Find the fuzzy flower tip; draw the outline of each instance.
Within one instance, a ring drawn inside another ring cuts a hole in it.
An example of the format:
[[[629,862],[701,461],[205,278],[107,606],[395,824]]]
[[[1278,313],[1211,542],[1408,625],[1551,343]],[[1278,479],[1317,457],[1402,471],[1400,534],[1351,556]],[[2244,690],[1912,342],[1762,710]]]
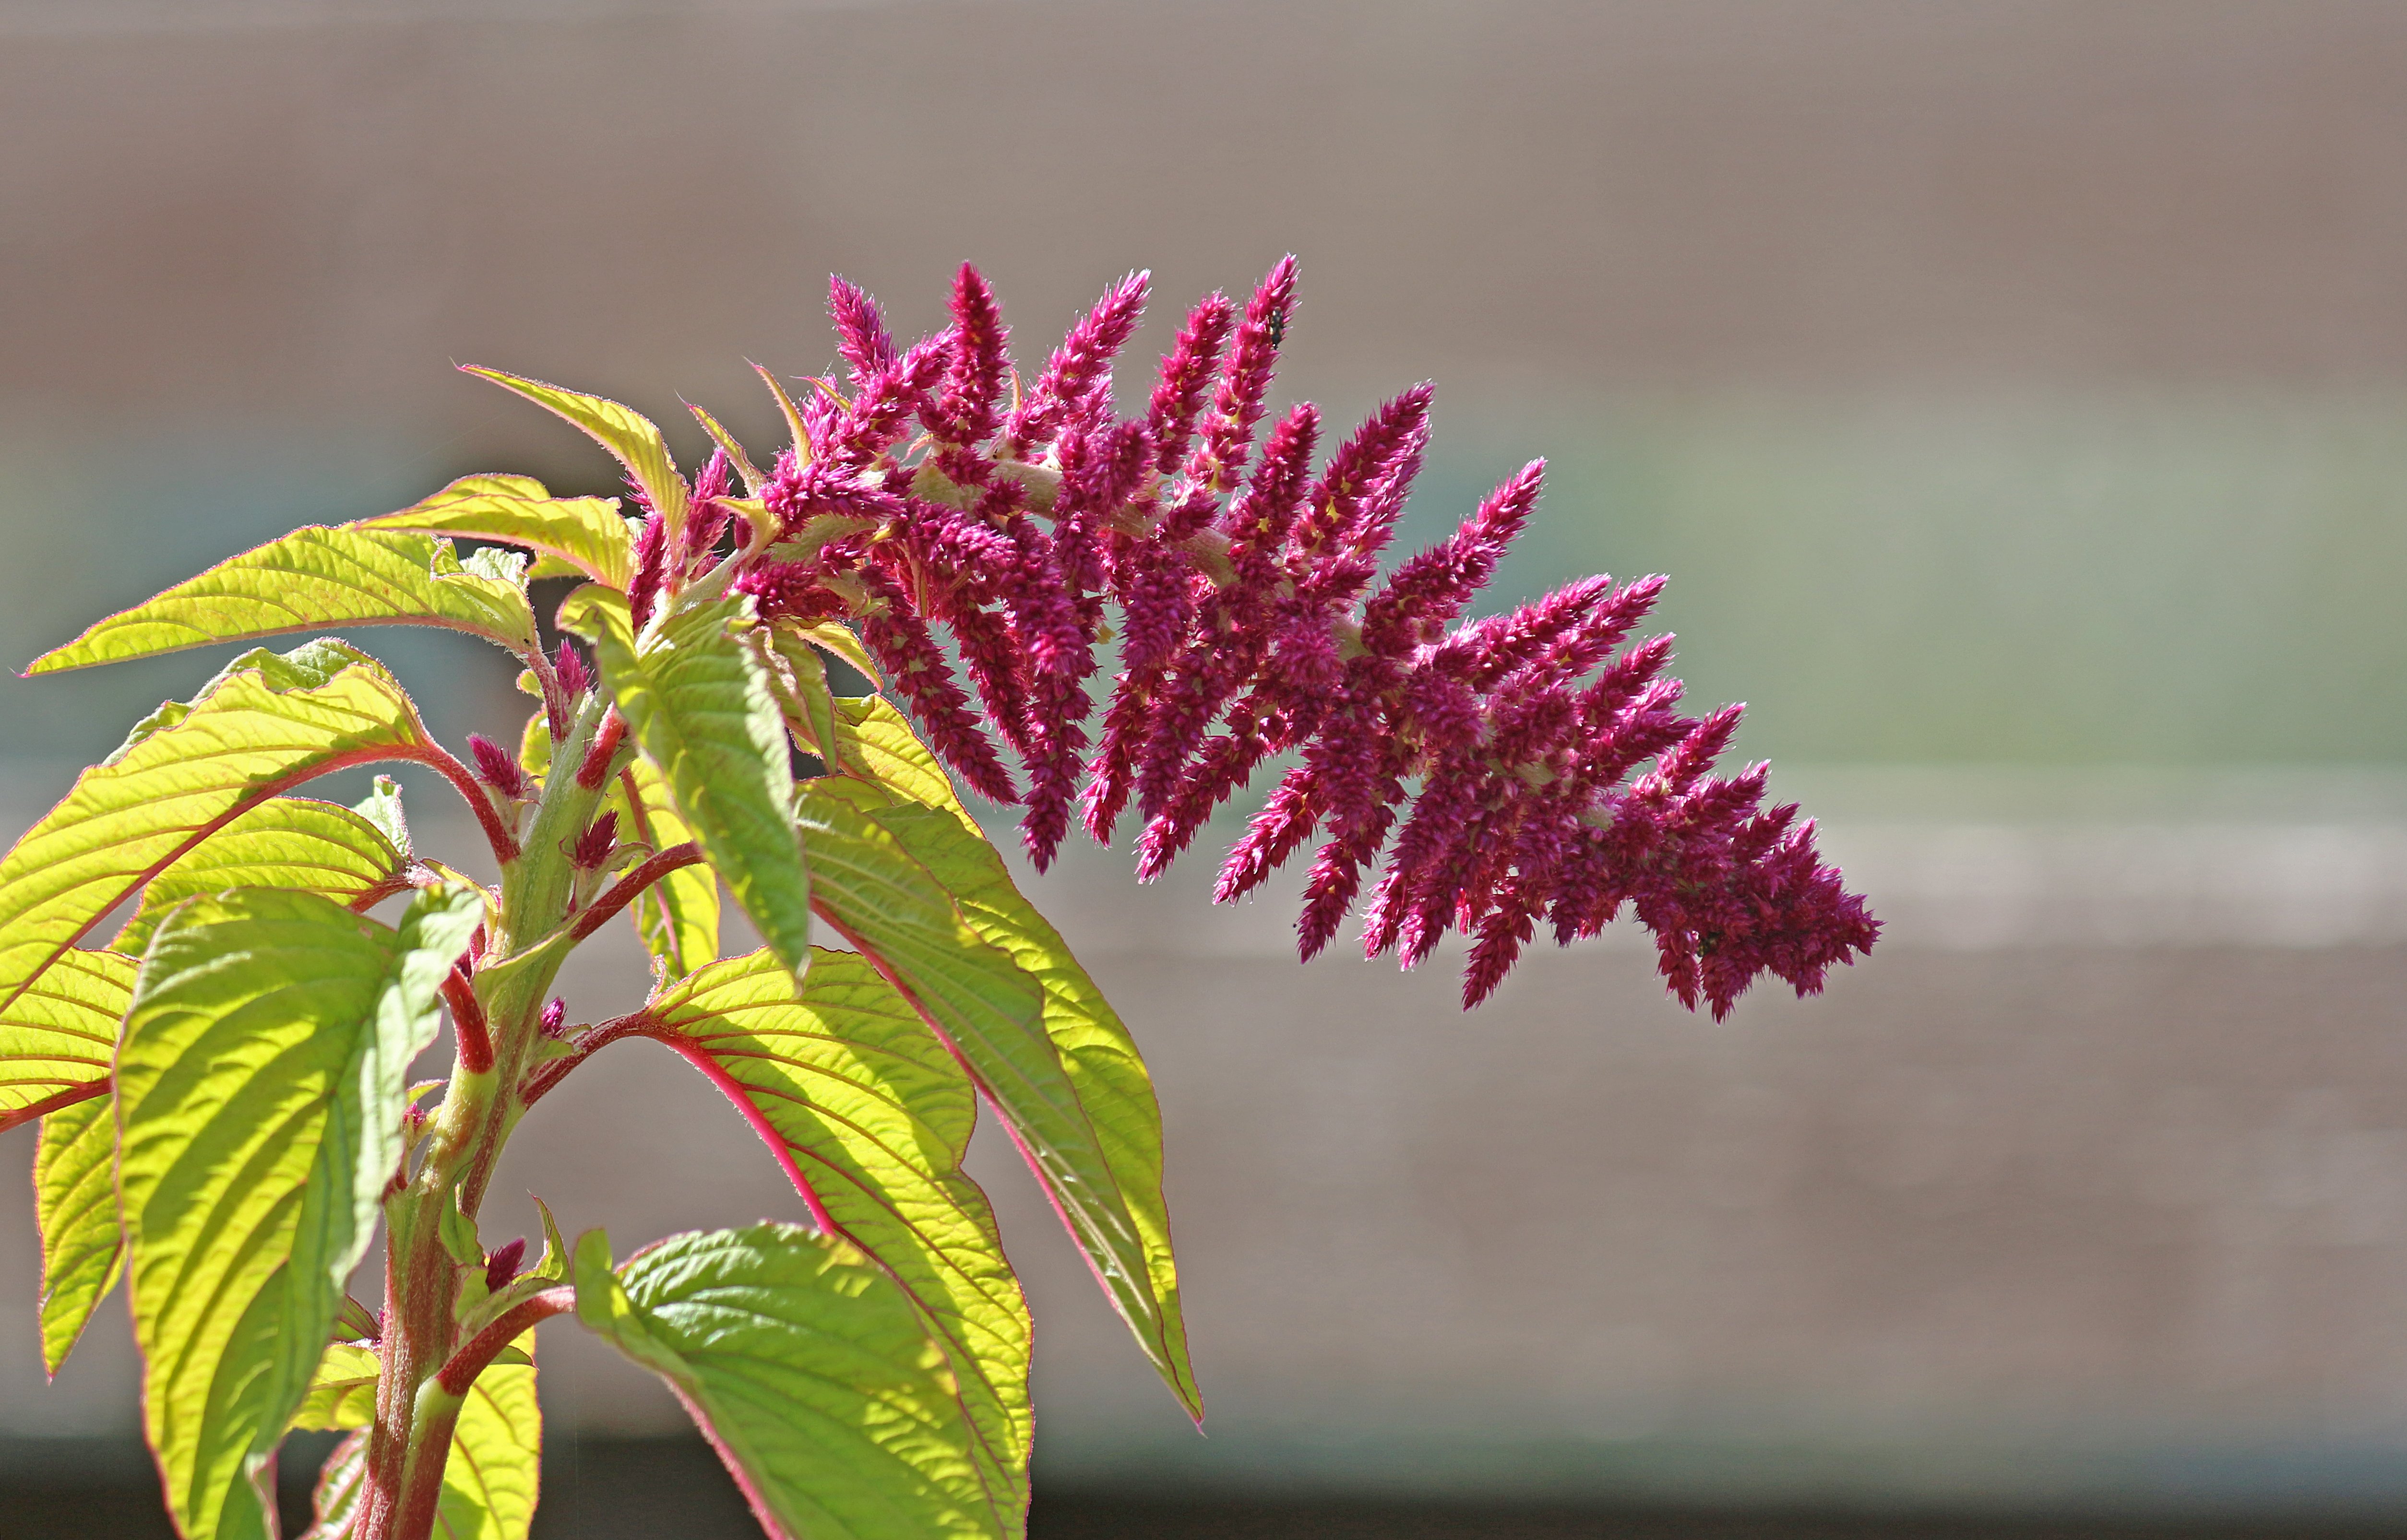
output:
[[[477,779],[496,792],[508,798],[523,798],[531,796],[533,790],[526,773],[515,756],[496,742],[479,734],[471,733],[467,741]]]
[[[1487,997],[1542,928],[1565,944],[1627,915],[1652,933],[1670,992],[1719,1016],[1767,972],[1805,995],[1874,943],[1879,925],[1817,854],[1812,822],[1765,798],[1764,767],[1717,774],[1739,709],[1684,715],[1666,637],[1639,638],[1663,583],[1588,579],[1500,615],[1464,618],[1540,501],[1542,462],[1508,477],[1446,541],[1381,570],[1429,439],[1427,386],[1388,401],[1315,472],[1320,420],[1308,404],[1290,409],[1260,438],[1274,372],[1296,306],[1295,264],[1284,259],[1240,306],[1214,293],[1189,313],[1140,417],[1115,416],[1111,367],[1142,317],[1145,275],[1111,286],[1023,389],[1011,365],[1000,304],[973,266],[956,276],[945,331],[899,348],[865,292],[836,279],[829,305],[853,389],[819,379],[804,410],[809,452],[783,456],[762,494],[781,535],[731,584],[772,625],[849,617],[947,764],[983,797],[1025,808],[1021,837],[1040,869],[1050,862],[1073,818],[1102,840],[1132,810],[1140,875],[1158,875],[1274,757],[1289,769],[1228,855],[1216,896],[1233,900],[1295,858],[1307,861],[1300,950],[1317,953],[1359,905],[1366,952],[1415,965],[1452,934],[1466,944],[1465,1003]],[[706,557],[666,550],[654,518],[636,545],[635,611]],[[1116,675],[1098,720],[1090,686],[1117,635]],[[723,495],[716,463],[695,490]]]

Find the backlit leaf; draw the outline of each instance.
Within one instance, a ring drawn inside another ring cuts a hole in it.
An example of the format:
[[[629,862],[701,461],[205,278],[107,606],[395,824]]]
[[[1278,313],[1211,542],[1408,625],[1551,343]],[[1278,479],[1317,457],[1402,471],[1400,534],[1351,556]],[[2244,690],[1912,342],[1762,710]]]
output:
[[[658,428],[642,415],[620,403],[486,368],[465,366],[465,371],[490,380],[545,407],[587,433],[614,456],[665,521],[672,543],[681,531],[685,520],[687,490]]]
[[[434,1531],[436,1540],[524,1540],[538,1498],[542,1437],[533,1352],[535,1336],[529,1331],[515,1345],[530,1358],[526,1363],[493,1363],[481,1372],[463,1403],[444,1472],[444,1486]]]
[[[254,889],[192,899],[160,928],[144,961],[117,1058],[121,1194],[136,1340],[145,1356],[144,1422],[172,1511],[188,1540],[268,1535],[272,1497],[261,1489],[268,1462],[324,1354],[345,1280],[369,1242],[382,1189],[401,1160],[405,1067],[435,1036],[438,987],[482,913],[477,895],[457,890],[421,894],[396,932],[312,893]]]
[[[975,1092],[961,1067],[926,1030],[913,1009],[858,954],[818,951],[798,992],[792,976],[766,951],[716,963],[665,991],[646,1008],[644,1031],[697,1065],[740,1109],[801,1191],[815,1199],[837,1231],[877,1261],[911,1298],[947,1356],[977,1440],[975,1450],[998,1510],[1016,1516],[1026,1505],[1030,1322],[984,1194],[960,1168],[975,1120]]]
[[[374,760],[421,757],[431,745],[410,702],[382,666],[342,642],[322,639],[283,656],[259,649],[235,659],[189,704],[169,702],[143,722],[117,753],[79,776],[73,789],[0,859],[0,1024],[17,1020],[17,997],[110,910],[233,818],[283,790],[328,770]],[[26,1103],[0,1082],[0,1112]]]
[[[107,1080],[136,971],[135,959],[112,954],[69,949],[30,986],[0,1009],[0,1128],[15,1126],[65,1099],[80,1099],[79,1090]]]
[[[328,1347],[313,1376],[300,1408],[293,1414],[290,1425],[300,1430],[326,1430],[366,1427],[374,1421],[377,1384],[381,1365],[376,1349],[359,1343],[337,1342]]]
[[[307,527],[233,558],[133,608],[100,621],[75,641],[36,659],[27,671],[41,674],[206,645],[348,625],[411,624],[462,630],[521,653],[534,645],[535,627],[520,581],[463,567],[446,540],[412,532]]]
[[[662,960],[672,977],[680,977],[719,955],[720,897],[718,877],[707,861],[676,869],[639,896],[629,911],[648,954]],[[639,758],[630,767],[621,783],[614,787],[605,806],[620,810],[620,829],[661,851],[696,839],[695,832],[678,812],[662,774],[650,762]],[[634,794],[631,798],[625,781],[634,782]]]
[[[408,530],[505,542],[523,546],[613,587],[624,588],[632,572],[632,543],[628,520],[620,514],[618,499],[590,498],[553,499],[539,482],[520,476],[474,475],[463,477],[411,508],[358,522],[349,527],[363,530]],[[556,575],[539,566],[532,576]]]
[[[1000,1536],[1007,1532],[979,1477],[945,1355],[903,1292],[850,1244],[790,1225],[765,1223],[741,1230],[676,1236],[634,1255],[615,1274],[608,1269],[607,1238],[591,1231],[577,1242],[577,1315],[587,1326],[669,1381],[726,1462],[766,1531],[782,1540],[880,1540]]]
[[[866,786],[832,780],[813,784],[831,797],[847,797],[896,838],[950,895],[963,918],[981,940],[1003,951],[1044,989],[1044,1025],[1097,1138],[1111,1180],[1135,1226],[1141,1254],[1132,1257],[1118,1247],[1118,1231],[1104,1224],[1070,1226],[1083,1245],[1094,1234],[1113,1249],[1088,1252],[1090,1264],[1143,1349],[1192,1417],[1204,1415],[1189,1356],[1161,1175],[1163,1140],[1159,1108],[1148,1073],[1131,1034],[1061,936],[1019,893],[1000,855],[958,806],[879,806],[880,795]]]
[[[121,1269],[122,1247],[113,1168],[117,1145],[117,1125],[110,1098],[102,1095],[44,1116],[33,1173],[43,1256],[43,1275],[39,1309],[45,1369],[54,1376]]]
[[[155,877],[144,890],[139,906],[111,944],[111,950],[138,955],[165,914],[189,897],[240,887],[289,888],[315,892],[345,905],[368,896],[387,897],[401,890],[407,859],[377,824],[357,812],[332,803],[296,797],[274,798],[238,815]]]
[[[593,643],[602,675],[643,754],[660,770],[676,809],[718,874],[777,956],[798,973],[805,964],[809,936],[810,884],[790,812],[793,785],[784,723],[761,661],[729,629],[740,601],[725,600],[685,610],[651,629],[638,652],[623,595],[589,586],[570,595],[562,607],[562,623]]]
[[[1160,1298],[1141,1231],[1105,1146],[1047,1027],[1047,997],[1039,981],[968,925],[942,885],[896,837],[847,794],[842,777],[808,783],[797,802],[820,912],[890,980],[957,1054],[1002,1117],[1103,1284],[1185,1401],[1192,1392],[1180,1386],[1176,1357],[1166,1347],[1176,1305]]]

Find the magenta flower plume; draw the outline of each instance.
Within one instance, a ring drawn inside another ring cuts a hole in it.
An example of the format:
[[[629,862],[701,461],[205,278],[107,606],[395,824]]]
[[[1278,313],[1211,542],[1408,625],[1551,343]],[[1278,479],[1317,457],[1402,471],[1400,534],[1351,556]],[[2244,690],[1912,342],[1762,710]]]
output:
[[[865,293],[836,279],[830,301],[853,393],[824,388],[811,408],[812,455],[782,457],[763,494],[783,537],[736,572],[732,587],[770,625],[849,616],[936,752],[981,797],[1023,806],[1022,840],[1040,869],[1053,858],[1073,817],[1104,841],[1133,808],[1139,875],[1158,876],[1274,758],[1289,767],[1226,857],[1215,897],[1242,897],[1311,846],[1298,943],[1306,957],[1325,948],[1360,900],[1365,952],[1417,964],[1453,934],[1466,941],[1465,1002],[1490,995],[1542,926],[1568,944],[1627,914],[1654,934],[1661,974],[1676,997],[1721,1014],[1766,972],[1805,995],[1875,942],[1879,925],[1816,853],[1813,827],[1789,804],[1764,806],[1765,767],[1718,775],[1740,709],[1683,715],[1668,637],[1638,638],[1663,581],[1587,579],[1503,614],[1462,618],[1539,504],[1545,466],[1534,460],[1494,490],[1451,537],[1379,572],[1429,443],[1431,389],[1419,385],[1385,403],[1314,473],[1320,420],[1309,403],[1289,410],[1257,442],[1295,300],[1294,262],[1276,263],[1242,310],[1215,293],[1189,313],[1141,417],[1114,418],[1111,369],[1142,316],[1145,276],[1123,278],[1077,322],[1015,403],[1001,309],[975,267],[960,270],[944,332],[899,350]],[[637,612],[672,576],[652,521],[637,549]],[[1118,636],[1117,671],[1097,723],[1088,687]]]
[[[591,690],[594,682],[589,666],[579,652],[563,640],[560,644],[554,661],[555,671],[563,690],[570,701],[574,702]]]
[[[618,816],[616,811],[605,811],[588,827],[576,842],[571,852],[571,863],[574,868],[586,870],[599,869],[609,860],[616,848]]]

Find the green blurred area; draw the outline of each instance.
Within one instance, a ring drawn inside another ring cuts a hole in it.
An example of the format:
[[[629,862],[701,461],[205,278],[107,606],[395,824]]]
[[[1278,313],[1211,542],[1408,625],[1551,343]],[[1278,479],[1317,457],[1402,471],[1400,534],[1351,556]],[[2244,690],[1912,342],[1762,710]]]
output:
[[[1680,636],[1676,666],[1695,707],[1751,701],[1739,752],[1797,763],[2045,766],[2395,766],[2407,761],[2407,398],[2270,396],[1815,402],[1775,398],[1604,403],[1588,409],[1446,416],[1395,555],[1434,541],[1529,454],[1551,459],[1545,502],[1482,605],[1502,608],[1588,572],[1671,574],[1659,621]],[[18,445],[0,453],[0,528],[18,558],[0,573],[0,655],[18,667],[94,618],[286,529],[401,507],[463,470],[420,447],[257,432],[86,455]],[[90,760],[165,695],[190,693],[230,648],[66,676],[0,682],[0,744],[27,759]],[[426,692],[436,730],[455,737],[503,705],[507,660],[481,643],[437,633],[386,630],[364,640]],[[548,425],[528,422],[529,462],[557,475]]]

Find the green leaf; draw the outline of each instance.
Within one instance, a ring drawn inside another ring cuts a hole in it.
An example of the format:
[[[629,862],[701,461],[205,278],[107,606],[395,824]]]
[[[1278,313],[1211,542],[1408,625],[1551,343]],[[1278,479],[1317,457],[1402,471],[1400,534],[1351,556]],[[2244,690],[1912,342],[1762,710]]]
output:
[[[136,972],[135,959],[111,954],[69,950],[34,983],[0,1010],[0,1129],[16,1126],[66,1099],[79,1099],[79,1090],[106,1081]]]
[[[797,803],[810,855],[819,911],[893,982],[957,1054],[1002,1117],[1104,1286],[1183,1401],[1193,1393],[1180,1382],[1184,1353],[1175,1297],[1164,1301],[1156,1286],[1145,1238],[1106,1147],[1047,1028],[1044,988],[1004,950],[986,941],[964,919],[943,886],[897,838],[847,796],[841,777],[809,783]]]
[[[948,1359],[977,1440],[975,1451],[999,1511],[1017,1515],[1026,1505],[1030,1321],[984,1194],[960,1168],[976,1117],[975,1093],[962,1070],[925,1029],[912,1008],[858,954],[817,950],[800,990],[783,966],[764,951],[714,964],[659,996],[645,1010],[645,1032],[693,1062],[739,1108],[794,1182],[843,1236],[876,1261],[911,1298]]]
[[[440,1540],[524,1540],[538,1499],[542,1436],[533,1354],[534,1336],[531,1330],[514,1345],[528,1358],[524,1363],[493,1363],[480,1373],[463,1403],[444,1472],[444,1484],[434,1533]]]
[[[295,1429],[324,1430],[367,1427],[375,1420],[377,1382],[381,1369],[376,1349],[357,1343],[336,1342],[328,1347],[313,1376],[301,1406],[293,1415],[290,1425]]]
[[[39,1309],[45,1369],[55,1377],[97,1305],[117,1279],[122,1264],[122,1234],[113,1177],[118,1130],[111,1100],[104,1095],[54,1111],[44,1117],[33,1173],[43,1256],[43,1273]]]
[[[413,507],[349,526],[361,530],[406,530],[498,541],[520,545],[613,587],[625,588],[632,572],[632,545],[629,523],[619,512],[619,500],[597,498],[554,499],[533,478],[503,475],[473,475],[460,479]],[[564,575],[538,565],[532,576]]]
[[[515,1362],[496,1362],[481,1372],[461,1406],[445,1466],[443,1490],[434,1533],[445,1540],[524,1540],[538,1496],[541,1429],[533,1357],[534,1335],[531,1331],[506,1351]],[[372,1349],[340,1342],[328,1349],[292,1426],[301,1429],[366,1428],[374,1421],[379,1360]],[[336,1535],[353,1519],[360,1473],[354,1466],[362,1450],[347,1440],[326,1462],[318,1491],[319,1534]]]
[[[315,1521],[299,1540],[350,1540],[361,1519],[364,1518],[366,1432],[363,1431],[345,1438],[326,1459],[314,1491]]]
[[[173,1513],[188,1540],[268,1535],[266,1466],[325,1352],[344,1282],[369,1243],[381,1193],[401,1160],[405,1068],[435,1035],[438,987],[482,912],[477,895],[455,890],[420,894],[396,932],[312,893],[255,889],[192,899],[160,928],[144,961],[118,1054],[119,1187],[127,1234],[127,1268],[136,1338],[146,1361],[144,1421]]]
[[[682,532],[688,490],[670,456],[660,430],[645,417],[620,403],[486,368],[464,366],[466,372],[490,380],[537,403],[581,430],[613,454],[663,519],[672,543]]]
[[[324,639],[282,656],[259,649],[235,659],[189,705],[170,701],[140,725],[116,755],[80,775],[72,790],[0,859],[0,1024],[14,1021],[17,997],[110,910],[229,821],[261,801],[320,773],[371,760],[423,757],[432,747],[410,702],[382,666],[343,643]],[[20,1105],[0,1083],[0,1109]]]
[[[361,812],[327,802],[292,796],[270,799],[238,815],[151,880],[137,909],[110,945],[110,950],[138,955],[164,917],[178,904],[193,896],[248,887],[307,890],[347,905],[365,897],[388,897],[402,890],[408,859],[377,823]]]
[[[890,834],[950,894],[961,915],[980,939],[1006,954],[1044,989],[1044,1025],[1095,1135],[1111,1180],[1136,1228],[1140,1254],[1128,1255],[1111,1226],[1071,1224],[1098,1277],[1147,1354],[1190,1415],[1200,1420],[1204,1409],[1189,1361],[1161,1177],[1163,1140],[1158,1103],[1147,1067],[1131,1034],[1061,936],[1018,891],[996,849],[953,800],[948,806],[880,806],[881,795],[859,783],[814,782],[814,789],[850,800]],[[1098,1252],[1089,1236],[1102,1236],[1111,1249]]]
[[[75,641],[36,659],[27,672],[41,674],[206,645],[345,625],[410,624],[458,629],[521,653],[534,646],[535,628],[522,581],[463,568],[447,541],[418,533],[308,527],[221,563],[139,605],[100,621]]]
[[[979,827],[961,801],[950,780],[936,757],[916,736],[904,716],[881,696],[834,698],[843,746],[844,769],[896,794],[901,799],[944,810],[955,817],[967,830],[976,833]]]
[[[607,1237],[591,1231],[578,1241],[576,1265],[578,1319],[671,1383],[742,1487],[763,1528],[781,1540],[882,1540],[1001,1536],[1012,1521],[994,1510],[978,1476],[943,1350],[929,1336],[909,1300],[853,1246],[792,1225],[764,1223],[741,1230],[676,1236],[636,1254],[616,1275],[608,1270]]]
[[[753,464],[738,440],[705,409],[691,403],[685,403],[689,411],[704,428],[719,448],[728,456],[730,462],[743,480],[748,498],[760,499],[768,480]]]
[[[560,622],[593,643],[604,680],[644,755],[661,771],[675,807],[715,870],[776,955],[799,974],[808,956],[810,888],[803,850],[789,814],[794,787],[783,718],[760,659],[730,631],[741,601],[724,600],[673,614],[636,645],[624,596],[588,585],[563,601]]]
[[[639,896],[629,911],[648,954],[662,962],[671,977],[680,977],[719,957],[720,940],[720,897],[718,875],[707,861],[674,870]],[[605,805],[620,812],[620,828],[660,851],[696,839],[696,833],[678,812],[660,770],[640,757],[628,770],[625,779],[634,782],[634,796],[631,798],[623,783],[614,787]]]
[[[392,777],[378,774],[374,780],[370,796],[353,806],[351,811],[367,820],[402,858],[412,855],[412,845],[399,785]]]

